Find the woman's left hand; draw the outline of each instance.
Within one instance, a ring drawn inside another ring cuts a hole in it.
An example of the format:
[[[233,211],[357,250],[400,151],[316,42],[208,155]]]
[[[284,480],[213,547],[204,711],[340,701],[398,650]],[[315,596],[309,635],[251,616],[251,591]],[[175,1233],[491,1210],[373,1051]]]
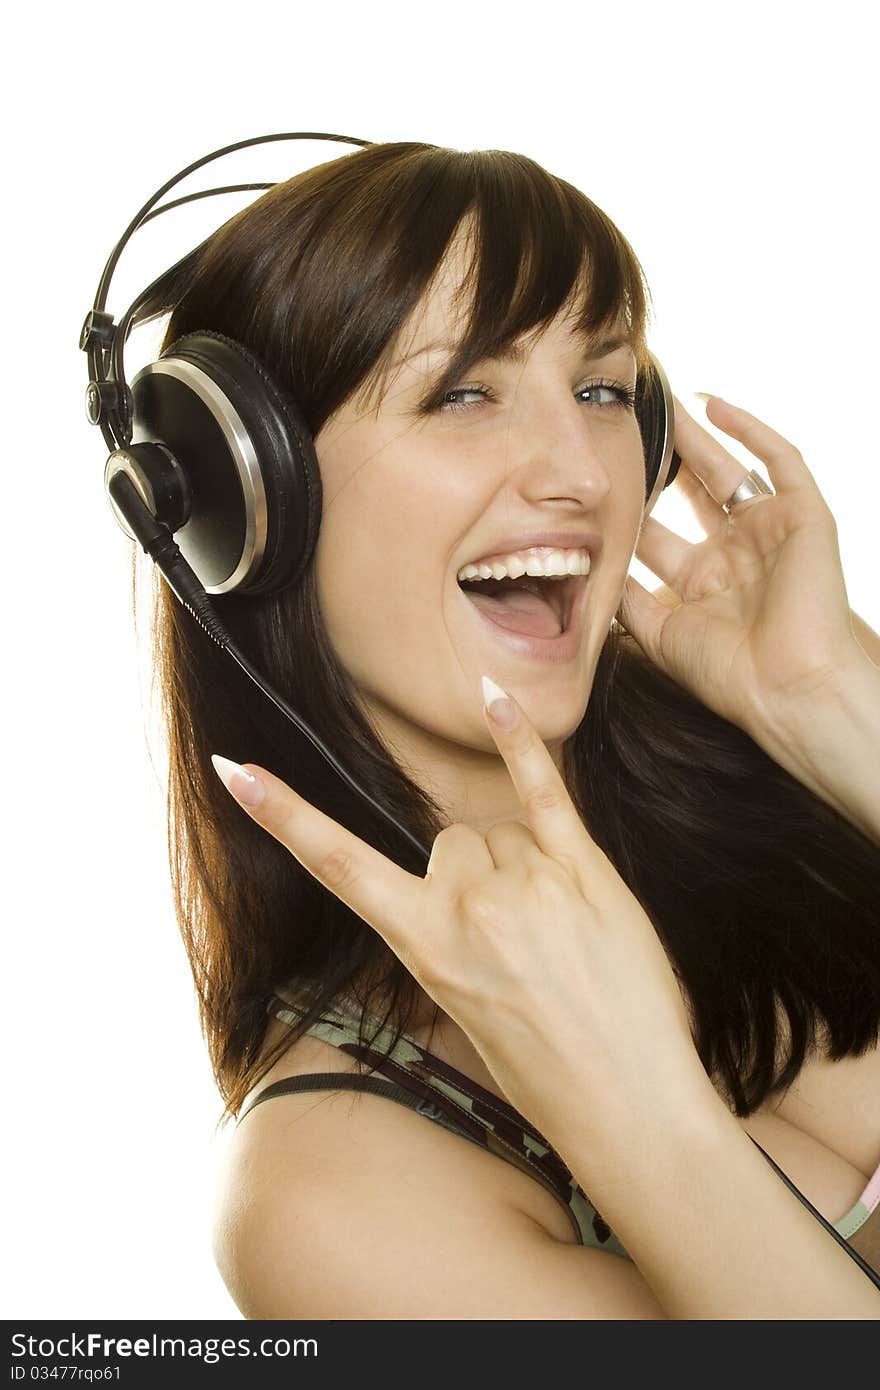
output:
[[[632,577],[627,578],[618,617],[653,662],[715,712],[749,732],[778,722],[784,710],[833,686],[865,661],[853,632],[834,518],[798,449],[755,416],[715,396],[706,405],[709,421],[745,446],[766,465],[775,494],[737,503],[727,515],[721,507],[749,472],[676,402],[675,447],[683,461],[674,485],[682,488],[708,538],[699,543],[688,542],[651,517],[645,518],[636,551],[637,556],[665,585],[653,595]]]

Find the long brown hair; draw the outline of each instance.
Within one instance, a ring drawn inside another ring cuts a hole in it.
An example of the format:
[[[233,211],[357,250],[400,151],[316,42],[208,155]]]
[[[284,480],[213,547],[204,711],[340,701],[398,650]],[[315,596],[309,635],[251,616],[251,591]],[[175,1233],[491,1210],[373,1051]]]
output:
[[[565,778],[589,829],[651,917],[688,999],[696,1048],[706,1069],[742,1117],[793,1080],[808,1054],[821,1045],[834,1060],[876,1045],[880,1024],[879,849],[773,762],[745,733],[712,713],[651,665],[615,621],[601,651],[586,716],[565,747]],[[649,296],[641,268],[625,237],[583,193],[525,156],[498,150],[465,152],[418,143],[376,144],[306,171],[263,196],[214,235],[161,308],[172,310],[164,345],[195,329],[212,329],[243,343],[296,399],[313,435],[349,396],[381,397],[397,333],[428,287],[458,226],[472,228],[469,319],[458,350],[430,391],[438,401],[476,361],[495,355],[579,296],[579,327],[586,337],[624,320],[643,371]],[[368,1041],[367,1011],[392,1026],[394,1040],[409,1027],[422,991],[377,933],[318,883],[232,801],[212,770],[210,752],[263,765],[374,846],[401,858],[383,819],[350,793],[305,740],[203,632],[153,570],[153,644],[163,726],[168,738],[168,845],[176,913],[192,968],[203,1029],[226,1114],[236,1115],[246,1094],[285,1049],[342,991],[355,995],[363,1009],[361,1041]],[[218,612],[242,649],[345,763],[428,846],[445,823],[441,809],[408,777],[365,721],[324,631],[311,565],[289,591],[268,598],[218,597]],[[295,978],[311,1000],[304,1018],[266,1050],[267,1006],[274,991]]]

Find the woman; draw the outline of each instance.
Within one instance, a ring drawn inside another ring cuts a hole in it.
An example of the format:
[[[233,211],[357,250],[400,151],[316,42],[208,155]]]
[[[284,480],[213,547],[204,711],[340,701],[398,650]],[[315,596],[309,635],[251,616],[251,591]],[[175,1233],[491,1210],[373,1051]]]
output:
[[[880,1144],[878,912],[880,639],[849,611],[832,517],[797,449],[745,411],[710,397],[710,419],[766,464],[773,492],[725,507],[746,471],[677,405],[678,480],[708,535],[691,546],[645,515],[645,454],[632,402],[647,357],[645,283],[628,242],[584,195],[522,156],[389,143],[331,161],[276,188],[212,237],[174,307],[165,343],[202,328],[243,343],[297,401],[315,440],[324,496],[318,546],[300,581],[276,599],[225,598],[220,611],[233,636],[352,771],[432,850],[427,877],[402,868],[384,820],[363,808],[159,584],[156,639],[170,739],[170,825],[176,898],[218,1083],[236,1127],[218,1209],[216,1259],[239,1308],[251,1318],[878,1318],[879,1292],[775,1175],[750,1135],[863,1253],[876,1246]],[[509,728],[482,709],[482,676],[508,694]],[[633,552],[665,581],[658,599],[626,576]],[[561,549],[566,580],[527,571]]]

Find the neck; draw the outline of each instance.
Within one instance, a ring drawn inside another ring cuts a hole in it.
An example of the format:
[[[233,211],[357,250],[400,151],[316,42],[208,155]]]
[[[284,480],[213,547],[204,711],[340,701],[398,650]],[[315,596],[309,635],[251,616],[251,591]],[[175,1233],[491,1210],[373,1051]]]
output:
[[[420,726],[413,725],[385,707],[370,706],[369,716],[381,740],[407,775],[435,801],[449,824],[461,822],[484,834],[499,821],[512,820],[527,825],[527,819],[507,767],[500,755],[449,741]],[[562,741],[546,744],[555,764],[562,771]]]

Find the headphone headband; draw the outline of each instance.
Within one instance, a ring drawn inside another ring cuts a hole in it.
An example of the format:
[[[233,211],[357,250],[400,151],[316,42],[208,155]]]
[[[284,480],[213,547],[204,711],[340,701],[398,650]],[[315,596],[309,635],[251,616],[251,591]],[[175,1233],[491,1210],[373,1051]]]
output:
[[[108,448],[124,448],[130,441],[130,399],[124,375],[123,348],[128,334],[137,321],[136,307],[186,264],[194,262],[204,242],[156,279],[125,312],[117,325],[105,310],[111,282],[121,256],[134,233],[153,218],[189,202],[233,192],[267,190],[277,185],[273,183],[235,184],[192,193],[156,208],[160,199],[185,178],[207,164],[242,149],[264,144],[305,139],[347,143],[367,147],[375,142],[331,133],[295,132],[272,134],[249,138],[223,147],[191,163],[163,184],[147,201],[132,220],[112,250],[101,274],[91,311],[86,316],[80,334],[80,349],[88,353],[89,383],[86,397],[87,413],[90,423],[100,425]]]
[[[293,140],[316,139],[367,146],[373,142],[336,134],[292,132],[255,137],[227,145],[187,165],[153,193],[129,224],[107,260],[79,341],[89,360],[88,418],[100,427],[110,453],[105,472],[107,496],[117,522],[133,540],[138,533],[118,500],[117,475],[125,473],[155,520],[174,535],[204,594],[268,594],[296,581],[309,561],[320,524],[321,482],[314,444],[298,406],[245,347],[209,329],[198,330],[172,346],[127,384],[123,352],[132,327],[162,313],[179,297],[210,236],[164,271],[134,299],[117,324],[106,310],[107,295],[119,260],[134,233],[152,218],[196,199],[277,186],[258,182],[227,185],[161,201],[175,186],[204,165],[247,147]],[[635,405],[646,461],[646,513],[675,476],[680,462],[673,449],[674,403],[664,370],[652,353],[649,368],[637,380]]]

